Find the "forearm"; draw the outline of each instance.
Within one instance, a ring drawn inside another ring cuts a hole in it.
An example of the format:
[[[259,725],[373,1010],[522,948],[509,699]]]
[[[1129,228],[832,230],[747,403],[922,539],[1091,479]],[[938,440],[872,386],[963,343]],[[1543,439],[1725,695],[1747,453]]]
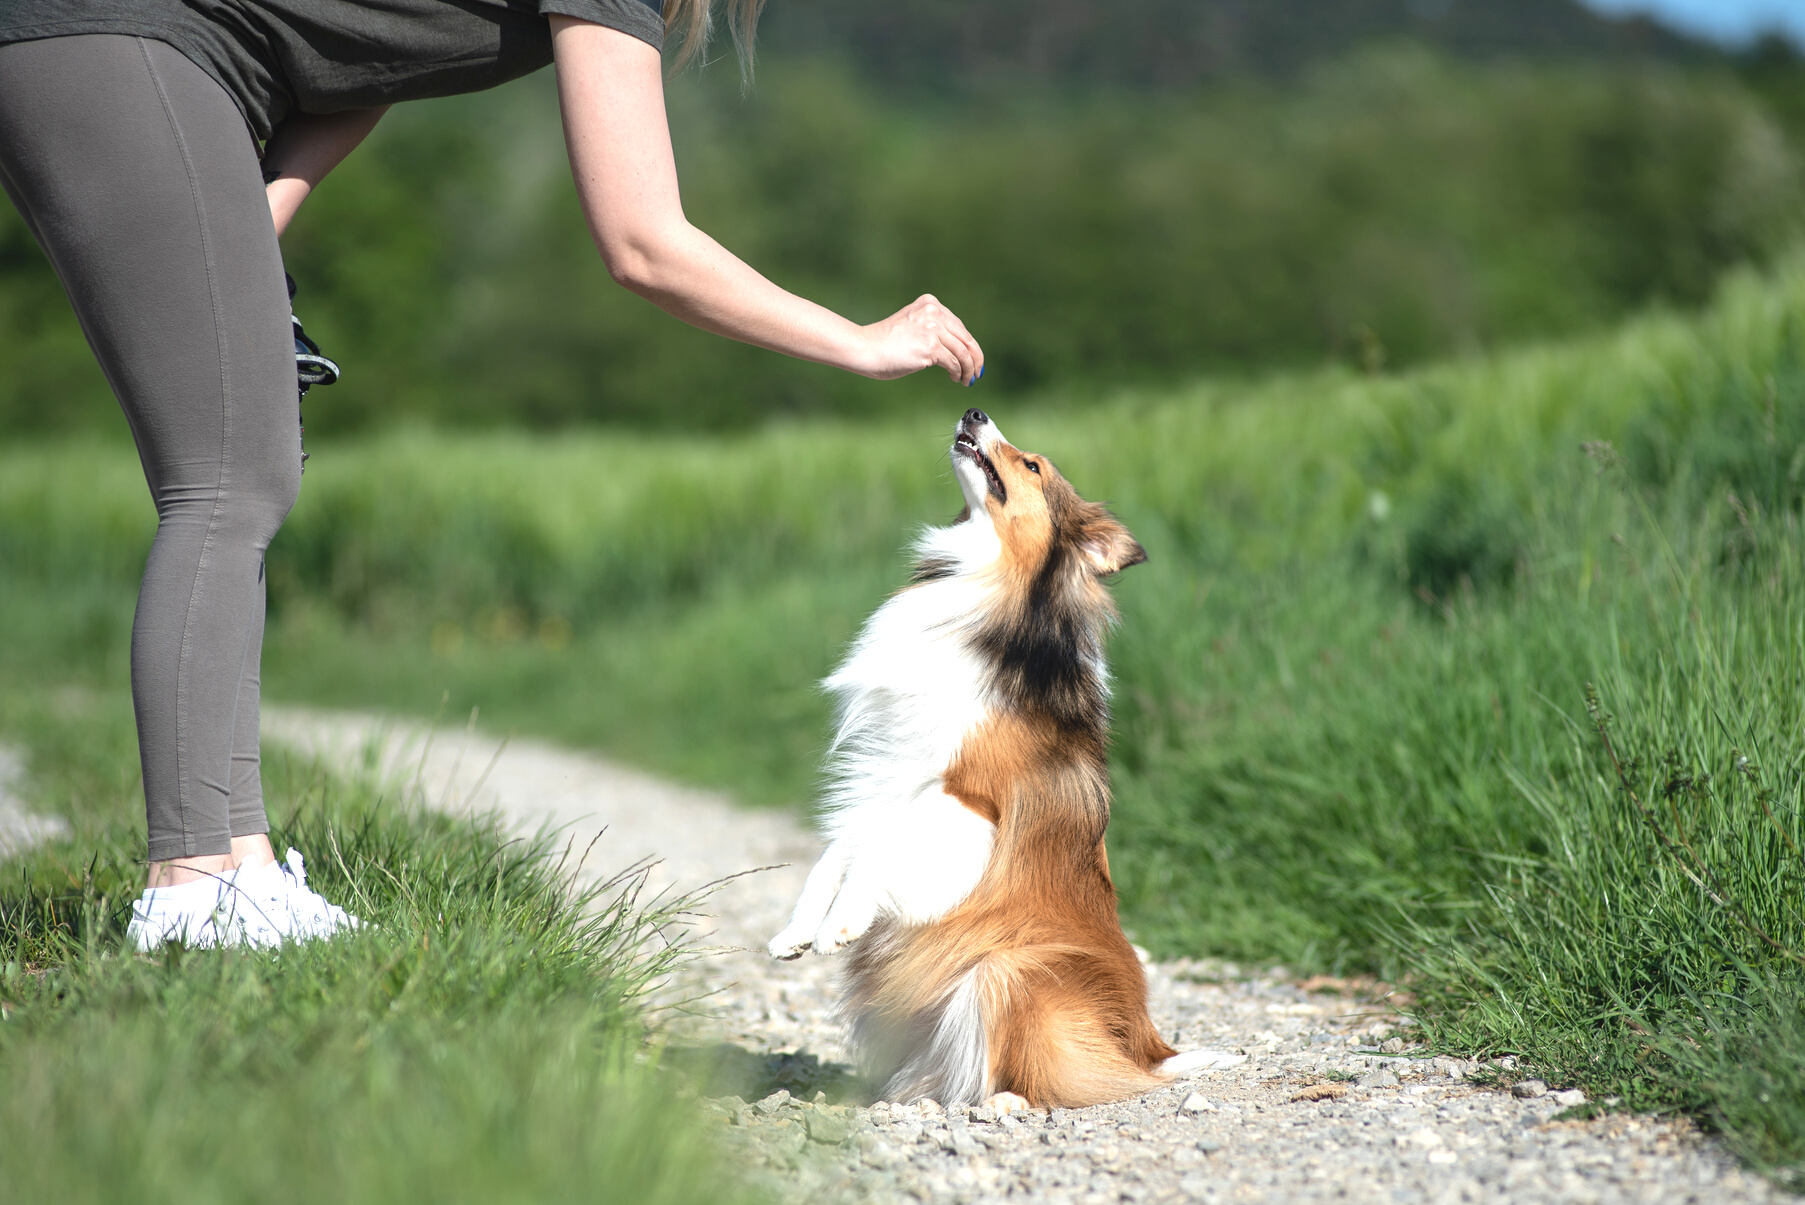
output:
[[[554,45],[573,176],[595,243],[615,280],[675,316],[712,332],[798,357],[861,371],[862,328],[823,308],[778,288],[687,221],[682,211],[668,135],[657,52],[643,43],[570,18],[553,17]]]
[[[678,318],[707,331],[806,360],[867,374],[876,370],[865,328],[821,306],[778,287],[693,225],[679,220],[649,238],[630,240],[598,235],[597,240],[612,274],[619,283]]]
[[[551,17],[568,151],[578,193],[595,242],[615,279],[677,317],[709,331],[789,355],[880,378],[892,378],[935,365],[967,384],[982,372],[983,353],[956,316],[927,295],[880,322],[862,327],[773,284],[689,223],[683,213],[665,113],[659,52],[625,33],[561,16]]]
[[[263,160],[266,188],[276,233],[281,235],[306,197],[371,131],[388,108],[384,107],[325,115],[293,114],[285,120],[265,147]]]

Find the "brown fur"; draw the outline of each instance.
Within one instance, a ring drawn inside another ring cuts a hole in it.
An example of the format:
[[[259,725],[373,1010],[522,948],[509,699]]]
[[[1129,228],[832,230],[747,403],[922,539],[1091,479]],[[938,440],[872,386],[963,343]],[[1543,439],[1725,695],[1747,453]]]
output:
[[[1146,558],[1142,548],[1102,506],[1083,500],[1047,461],[999,442],[987,450],[1008,496],[986,502],[1004,549],[997,571],[997,604],[972,642],[991,667],[995,707],[991,721],[969,736],[944,773],[944,789],[998,828],[986,875],[963,904],[933,923],[911,927],[883,920],[850,950],[849,1004],[856,1015],[882,1019],[881,1029],[918,1044],[928,1039],[955,988],[975,968],[981,971],[982,1013],[989,1058],[987,1093],[1014,1092],[1043,1107],[1089,1105],[1141,1093],[1164,1082],[1154,1068],[1176,1052],[1159,1037],[1147,1012],[1145,975],[1120,926],[1104,843],[1111,802],[1107,770],[1107,694],[1102,676],[1101,641],[1116,612],[1101,578]],[[937,568],[918,567],[916,581],[934,581]]]

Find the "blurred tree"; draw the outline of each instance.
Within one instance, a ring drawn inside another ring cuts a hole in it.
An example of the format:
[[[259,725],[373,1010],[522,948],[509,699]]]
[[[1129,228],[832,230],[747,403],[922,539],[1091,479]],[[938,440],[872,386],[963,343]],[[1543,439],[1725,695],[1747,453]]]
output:
[[[1805,68],[1784,44],[1765,45],[1736,63],[1644,24],[1605,21],[1564,0],[1505,6],[1469,0],[1187,5],[1234,64],[1173,76],[1209,87],[1129,88],[1095,61],[1049,49],[1040,75],[1000,32],[992,87],[904,92],[874,82],[861,46],[899,12],[932,21],[993,21],[1055,48],[1056,15],[1095,13],[1079,0],[1018,12],[1011,0],[956,7],[913,1],[833,10],[839,57],[766,57],[756,90],[744,96],[731,69],[685,74],[668,94],[687,209],[700,225],[780,283],[868,321],[931,289],[960,312],[987,345],[993,394],[1341,359],[1368,370],[1584,329],[1651,302],[1694,305],[1727,268],[1780,254],[1805,222],[1799,139],[1805,136]],[[615,286],[592,250],[565,166],[552,81],[548,73],[487,94],[399,107],[305,208],[284,243],[303,319],[348,372],[343,383],[310,396],[309,427],[316,436],[392,421],[742,425],[778,413],[857,413],[945,396],[929,376],[879,385],[693,332]],[[122,427],[51,274],[16,215],[0,210],[0,430]],[[1124,0],[1107,38],[1179,19],[1163,0]],[[1434,28],[1437,41],[1484,63],[1395,39],[1337,54],[1342,41]],[[815,0],[788,0],[794,21],[829,11]],[[812,45],[778,20],[769,45]],[[1281,54],[1311,12],[1326,24]]]
[[[1362,367],[1401,366],[1434,356],[1585,328],[1657,299],[1688,306],[1703,300],[1725,267],[1771,256],[1789,244],[1805,215],[1797,155],[1772,120],[1729,79],[1665,70],[1502,67],[1460,70],[1422,51],[1396,47],[1355,56],[1284,88],[1249,85],[1187,97],[1038,97],[933,114],[884,102],[842,70],[773,59],[753,100],[734,104],[732,78],[714,77],[672,90],[687,207],[693,219],[782,283],[867,320],[926,289],[939,293],[982,335],[992,365],[985,387],[1005,391],[1344,358]],[[477,277],[480,302],[453,353],[459,413],[468,418],[496,398],[536,423],[590,418],[735,424],[775,412],[845,411],[911,405],[937,382],[877,385],[709,338],[675,325],[614,286],[583,244],[582,216],[562,178],[549,178],[542,210]]]
[[[1188,87],[1240,77],[1287,76],[1376,40],[1408,40],[1473,60],[1574,58],[1590,61],[1638,58],[1694,63],[1717,57],[1710,49],[1644,18],[1612,19],[1595,13],[1576,0],[993,0],[887,0],[883,3],[847,3],[843,0],[782,0],[769,6],[760,31],[764,43],[777,52],[850,56],[863,77],[917,88],[965,84],[992,87],[995,81],[1147,87]]]

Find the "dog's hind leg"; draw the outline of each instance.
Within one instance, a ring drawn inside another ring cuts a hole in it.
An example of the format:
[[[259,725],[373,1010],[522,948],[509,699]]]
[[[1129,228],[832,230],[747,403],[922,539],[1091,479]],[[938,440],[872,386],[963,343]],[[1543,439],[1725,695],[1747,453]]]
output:
[[[1024,1097],[1012,1092],[996,1092],[982,1103],[996,1110],[999,1115],[1037,1111],[1036,1107]]]
[[[788,961],[798,958],[813,944],[842,886],[848,864],[848,845],[843,841],[834,841],[811,871],[787,925],[768,945],[768,951],[775,958]]]

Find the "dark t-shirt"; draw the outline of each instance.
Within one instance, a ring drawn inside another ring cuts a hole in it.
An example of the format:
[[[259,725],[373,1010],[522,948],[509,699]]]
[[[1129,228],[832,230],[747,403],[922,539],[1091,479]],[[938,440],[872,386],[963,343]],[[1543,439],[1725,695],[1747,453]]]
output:
[[[290,111],[319,114],[486,89],[537,70],[552,61],[549,14],[563,14],[616,28],[662,49],[664,27],[659,0],[0,0],[0,44],[75,34],[122,33],[166,42],[182,52],[222,85],[238,104],[254,136],[265,140]]]

